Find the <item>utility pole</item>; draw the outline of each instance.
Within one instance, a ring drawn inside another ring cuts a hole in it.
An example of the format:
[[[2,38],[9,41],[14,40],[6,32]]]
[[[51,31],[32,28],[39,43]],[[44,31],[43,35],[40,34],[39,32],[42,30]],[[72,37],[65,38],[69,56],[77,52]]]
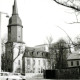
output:
[[[0,73],[1,71],[1,58],[2,50],[1,39],[1,15],[4,14],[7,16],[5,17],[9,17],[7,13],[1,12],[0,13]]]

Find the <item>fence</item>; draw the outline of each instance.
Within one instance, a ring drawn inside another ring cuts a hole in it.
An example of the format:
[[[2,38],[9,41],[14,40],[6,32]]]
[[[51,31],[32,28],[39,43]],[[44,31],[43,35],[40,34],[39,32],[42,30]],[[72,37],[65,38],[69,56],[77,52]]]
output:
[[[80,68],[79,67],[77,68],[70,68],[62,69],[48,70],[44,70],[44,74],[43,74],[45,79],[80,79]]]

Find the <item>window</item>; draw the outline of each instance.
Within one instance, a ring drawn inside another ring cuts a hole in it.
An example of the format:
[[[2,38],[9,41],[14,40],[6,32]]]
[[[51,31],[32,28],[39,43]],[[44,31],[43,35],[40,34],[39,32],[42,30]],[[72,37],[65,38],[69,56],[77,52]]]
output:
[[[27,59],[27,65],[30,65],[30,59]]]
[[[71,66],[73,66],[73,61],[71,61]]]
[[[32,55],[33,57],[33,53],[32,51]]]
[[[33,60],[33,67],[35,64],[35,60]]]
[[[18,60],[18,65],[20,65],[20,60]]]
[[[40,64],[40,59],[39,61],[39,66]]]
[[[35,73],[35,68],[33,68],[33,73]]]
[[[38,72],[40,73],[40,68],[38,68]]]
[[[77,66],[79,66],[79,61],[77,61]]]
[[[43,65],[46,66],[46,63],[44,59],[43,61]]]
[[[37,54],[38,56],[38,51]]]

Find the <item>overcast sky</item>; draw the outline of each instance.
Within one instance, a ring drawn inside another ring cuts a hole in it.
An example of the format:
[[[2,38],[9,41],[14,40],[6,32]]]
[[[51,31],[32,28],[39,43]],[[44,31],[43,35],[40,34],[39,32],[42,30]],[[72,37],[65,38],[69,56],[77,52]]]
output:
[[[60,29],[56,26],[58,26],[65,30],[71,38],[72,40],[76,39],[74,38],[80,34],[80,26],[79,22],[78,24],[69,24],[67,23],[71,23],[75,21],[76,21],[76,17],[73,10],[62,6],[60,5],[59,5],[52,0],[17,0],[18,12],[20,17],[22,21],[23,27],[23,40],[26,44],[28,46],[33,46],[42,44],[46,43],[46,37],[52,36],[53,38],[53,42],[54,42],[61,38],[66,39],[68,38],[66,34]],[[0,11],[5,12],[9,14],[10,17],[12,13],[12,8],[14,0],[0,0]],[[7,31],[8,19],[9,18],[6,18],[4,14],[2,14],[1,21],[2,37],[6,36]]]

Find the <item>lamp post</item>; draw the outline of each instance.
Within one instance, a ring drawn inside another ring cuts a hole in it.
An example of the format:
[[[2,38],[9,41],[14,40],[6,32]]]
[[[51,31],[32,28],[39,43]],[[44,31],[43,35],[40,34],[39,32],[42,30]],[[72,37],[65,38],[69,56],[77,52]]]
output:
[[[2,52],[1,43],[1,15],[4,14],[7,16],[5,17],[9,17],[7,13],[1,12],[0,13],[0,73],[1,71],[1,56]]]

